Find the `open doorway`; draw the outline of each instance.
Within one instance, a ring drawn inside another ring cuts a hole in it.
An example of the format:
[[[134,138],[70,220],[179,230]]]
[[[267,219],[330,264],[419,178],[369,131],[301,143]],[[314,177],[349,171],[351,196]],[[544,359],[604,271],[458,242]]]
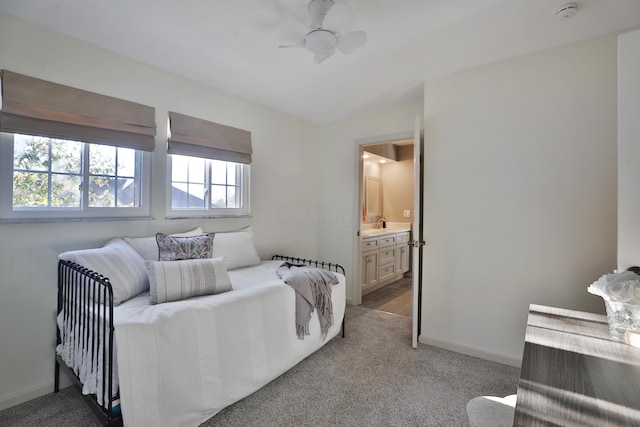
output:
[[[361,145],[360,154],[362,184],[360,188],[360,198],[362,206],[361,229],[361,252],[358,257],[361,264],[360,289],[362,306],[402,316],[411,317],[413,311],[412,288],[412,268],[410,247],[412,222],[414,211],[414,143],[413,134],[402,137],[397,136],[390,140],[381,142]]]

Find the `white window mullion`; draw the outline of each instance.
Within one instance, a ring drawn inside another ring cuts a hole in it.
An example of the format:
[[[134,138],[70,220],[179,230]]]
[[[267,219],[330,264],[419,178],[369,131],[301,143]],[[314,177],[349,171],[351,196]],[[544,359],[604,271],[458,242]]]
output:
[[[47,143],[48,151],[48,161],[47,174],[48,178],[47,189],[47,197],[48,207],[52,207],[52,188],[53,182],[52,167],[53,163],[52,152],[53,144],[50,138]]]
[[[120,151],[117,147],[116,149],[115,156],[115,169],[114,167],[115,176],[113,177],[114,181],[114,207],[118,207],[119,191],[118,187],[119,175],[118,161],[119,157]]]
[[[89,207],[89,191],[90,183],[89,164],[90,146],[86,143],[82,143],[82,160],[81,169],[83,178],[81,183],[82,191],[82,199],[81,208],[86,209]]]
[[[209,160],[205,162],[205,193],[204,191],[205,199],[205,210],[210,212],[211,208],[211,195],[212,173],[212,162]]]

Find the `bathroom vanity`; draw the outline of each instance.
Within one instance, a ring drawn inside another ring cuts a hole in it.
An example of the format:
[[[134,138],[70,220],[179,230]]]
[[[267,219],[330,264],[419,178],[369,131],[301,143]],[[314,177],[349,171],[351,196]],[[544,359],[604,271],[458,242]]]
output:
[[[410,236],[410,229],[363,229],[360,260],[361,266],[361,285],[362,295],[369,293],[401,278],[410,270],[410,252],[409,248]]]

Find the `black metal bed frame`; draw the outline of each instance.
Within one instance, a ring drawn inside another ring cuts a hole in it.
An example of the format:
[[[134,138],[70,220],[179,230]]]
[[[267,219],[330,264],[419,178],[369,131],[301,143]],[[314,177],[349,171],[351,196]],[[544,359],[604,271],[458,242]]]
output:
[[[99,418],[108,427],[123,426],[121,413],[114,414],[113,401],[113,363],[114,357],[113,292],[109,279],[72,261],[60,260],[58,264],[58,295],[57,314],[63,316],[63,325],[71,324],[75,328],[71,332],[72,337],[63,337],[57,327],[57,344],[62,344],[64,339],[72,342],[74,354],[83,353],[93,366],[93,372],[99,372],[99,363],[100,337],[103,337],[102,348],[102,394],[107,402],[106,407],[99,402],[96,395],[83,395]],[[61,366],[70,376],[75,386],[82,392],[82,385],[75,370],[68,367],[56,352],[55,364],[54,393],[59,391],[59,379]]]
[[[62,336],[58,327],[56,327],[57,345],[62,344],[64,340],[71,340],[74,353],[83,352],[91,362],[94,372],[102,371],[102,394],[107,402],[106,407],[99,402],[97,395],[83,395],[91,408],[105,426],[112,427],[119,427],[124,424],[120,411],[114,412],[112,395],[113,395],[114,328],[113,321],[113,292],[109,279],[91,270],[71,261],[59,260],[58,267],[58,292],[57,315],[63,315],[63,325],[73,325],[74,329],[71,333],[71,337]],[[274,255],[271,260],[280,260],[294,264],[301,264],[345,274],[345,269],[338,264],[281,255]],[[61,357],[56,352],[55,361],[54,393],[58,393],[60,385],[60,368],[68,373],[74,385],[82,392],[82,384],[75,370],[67,366]],[[103,337],[102,355],[103,365],[99,368],[97,355],[100,347],[100,337]],[[345,319],[343,316],[341,334],[345,338]]]

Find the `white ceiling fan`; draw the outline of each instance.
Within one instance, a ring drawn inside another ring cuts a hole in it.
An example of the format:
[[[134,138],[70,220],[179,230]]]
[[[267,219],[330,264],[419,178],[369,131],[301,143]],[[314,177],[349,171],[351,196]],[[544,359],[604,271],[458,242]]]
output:
[[[366,44],[367,38],[367,33],[363,31],[353,31],[355,19],[352,9],[347,3],[336,0],[311,0],[308,6],[309,24],[302,22],[287,10],[280,8],[280,13],[284,20],[304,36],[302,40],[293,44],[278,46],[282,48],[298,47],[307,49],[315,55],[314,59],[316,63],[320,63],[334,54],[336,49],[344,54],[351,54]]]

